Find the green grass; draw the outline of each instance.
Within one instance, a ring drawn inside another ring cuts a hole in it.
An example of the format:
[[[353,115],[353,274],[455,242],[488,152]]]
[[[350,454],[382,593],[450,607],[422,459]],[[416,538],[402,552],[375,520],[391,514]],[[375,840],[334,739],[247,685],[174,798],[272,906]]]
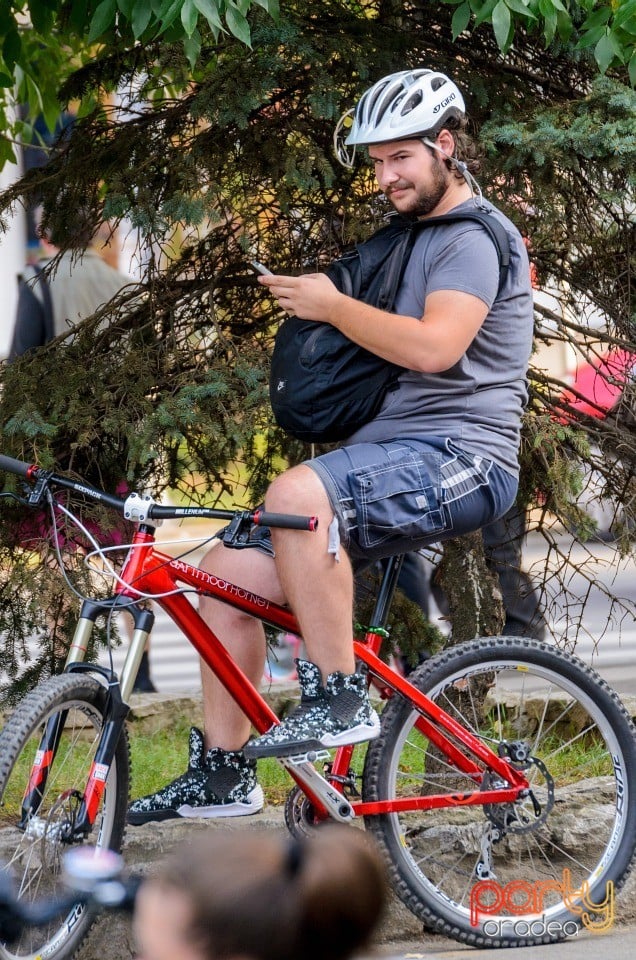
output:
[[[557,741],[548,741],[543,744],[539,756],[546,764],[552,776],[560,781],[561,785],[569,783],[575,783],[585,778],[605,777],[613,775],[613,765],[611,756],[599,738],[590,736],[565,745]]]
[[[183,718],[170,727],[150,736],[136,734],[133,726],[130,733],[131,755],[131,796],[135,798],[155,791],[186,770],[188,761],[188,739],[190,722]],[[540,754],[545,760],[552,774],[562,785],[580,780],[585,777],[606,776],[612,773],[611,759],[602,744],[594,737],[583,737],[565,745],[556,736],[553,741],[543,742]],[[275,805],[284,803],[287,795],[294,785],[292,779],[275,759],[267,759],[258,763],[258,777],[268,802]],[[414,730],[402,753],[401,762],[404,777],[412,770],[414,776],[413,787],[417,790],[421,789],[421,779],[425,772],[427,740]],[[354,754],[354,770],[361,775],[365,750],[359,748]],[[401,785],[402,792],[408,792],[406,778]],[[360,776],[357,785],[360,790]]]
[[[131,763],[131,775],[130,794],[133,799],[156,791],[187,770],[190,721],[182,717],[170,726],[150,735],[142,735],[133,724],[129,727]],[[52,779],[49,784],[54,795],[63,790],[81,787],[84,783],[94,751],[93,731],[86,730],[86,736],[75,737],[72,752],[67,751],[67,736],[63,737],[58,755],[63,757],[63,764],[53,764]],[[12,822],[19,813],[32,764],[39,741],[38,735],[21,756],[13,771],[0,805],[0,825]],[[275,758],[260,761],[258,765],[258,777],[269,804],[282,805],[295,784],[291,777]],[[366,747],[361,746],[354,754],[354,769],[361,774]]]
[[[150,735],[142,735],[133,724],[129,727],[131,755],[131,797],[135,798],[154,792],[185,771],[188,763],[188,742],[190,722],[187,718],[181,718],[168,727]],[[596,737],[586,735],[565,744],[557,737],[542,744],[541,754],[552,774],[562,785],[589,777],[612,775],[611,758]],[[413,775],[412,789],[419,791],[426,768],[427,739],[414,730],[402,751],[401,762],[403,777],[401,788],[403,794],[409,792],[408,779],[409,770]],[[284,768],[274,759],[259,761],[258,776],[268,802],[275,805],[283,804],[294,783]],[[33,749],[25,752],[14,771],[0,808],[0,820],[14,817],[21,805],[25,786],[37,744],[34,739]],[[77,785],[83,778],[92,754],[91,737],[85,737],[86,752],[81,749],[81,740],[71,757],[66,758],[62,770],[53,769],[63,777],[56,787]],[[365,752],[364,746],[354,752],[354,768],[358,776],[357,784],[358,790]]]

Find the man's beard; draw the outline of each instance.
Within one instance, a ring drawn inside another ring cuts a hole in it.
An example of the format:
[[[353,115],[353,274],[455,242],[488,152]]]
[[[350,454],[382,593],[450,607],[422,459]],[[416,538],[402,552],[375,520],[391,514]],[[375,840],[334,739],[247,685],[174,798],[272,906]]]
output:
[[[443,161],[435,157],[431,169],[431,183],[425,188],[421,188],[413,200],[409,207],[400,209],[399,214],[416,218],[428,215],[436,208],[447,190],[450,175]],[[389,200],[392,198],[389,191]]]

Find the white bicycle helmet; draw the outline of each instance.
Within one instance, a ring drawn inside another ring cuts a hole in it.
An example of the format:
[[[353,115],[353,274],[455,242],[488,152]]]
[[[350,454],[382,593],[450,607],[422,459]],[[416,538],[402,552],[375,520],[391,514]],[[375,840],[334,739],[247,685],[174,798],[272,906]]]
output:
[[[382,78],[363,94],[354,111],[350,111],[342,117],[338,124],[334,140],[339,143],[338,151],[339,159],[347,165],[350,154],[345,148],[426,136],[437,132],[450,117],[462,117],[465,113],[465,103],[462,95],[455,83],[444,74],[433,70],[421,68],[413,70],[401,71]],[[353,122],[346,138],[342,140],[345,124],[353,112]]]

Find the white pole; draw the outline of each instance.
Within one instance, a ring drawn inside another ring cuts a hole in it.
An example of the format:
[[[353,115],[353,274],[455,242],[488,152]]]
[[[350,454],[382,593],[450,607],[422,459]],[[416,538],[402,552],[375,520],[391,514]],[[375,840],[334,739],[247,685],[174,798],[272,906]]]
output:
[[[24,210],[19,205],[9,220],[7,231],[0,233],[0,289],[3,293],[2,300],[2,310],[0,314],[0,359],[7,356],[12,339],[17,301],[17,277],[25,265],[26,259],[26,226]],[[5,165],[0,174],[0,191],[6,189],[19,178],[21,171],[18,165]]]

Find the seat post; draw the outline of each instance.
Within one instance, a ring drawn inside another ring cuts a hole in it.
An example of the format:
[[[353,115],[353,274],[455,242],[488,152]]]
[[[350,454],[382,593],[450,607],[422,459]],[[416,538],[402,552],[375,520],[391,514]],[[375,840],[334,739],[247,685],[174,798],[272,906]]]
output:
[[[372,616],[372,627],[377,628],[386,628],[389,613],[395,592],[397,583],[404,559],[404,554],[391,556],[386,561]]]

